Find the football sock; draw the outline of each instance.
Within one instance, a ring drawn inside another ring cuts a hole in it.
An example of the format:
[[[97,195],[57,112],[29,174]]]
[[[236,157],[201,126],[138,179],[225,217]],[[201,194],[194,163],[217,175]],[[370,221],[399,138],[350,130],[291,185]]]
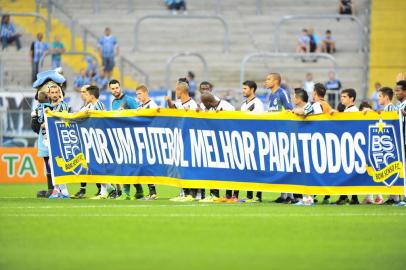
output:
[[[123,185],[124,193],[129,196],[130,194],[130,186],[132,185],[128,184],[125,184]]]
[[[156,188],[154,184],[148,184],[149,191],[149,195],[156,195]]]
[[[47,180],[48,190],[53,190],[54,188],[53,184],[52,179],[51,173],[47,173],[46,176],[47,176]]]
[[[247,191],[247,198],[249,199],[253,199],[253,191]]]
[[[134,186],[136,189],[136,193],[143,193],[143,189],[141,184],[134,184]]]

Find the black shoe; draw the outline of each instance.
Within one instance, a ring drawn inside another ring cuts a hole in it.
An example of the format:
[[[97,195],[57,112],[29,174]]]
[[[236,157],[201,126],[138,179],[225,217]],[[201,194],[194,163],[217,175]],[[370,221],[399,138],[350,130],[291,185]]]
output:
[[[47,197],[46,194],[47,196],[47,191],[45,190],[41,190],[37,192],[37,198],[47,198],[50,196]]]
[[[101,195],[101,189],[98,189],[97,193],[93,196],[97,196]]]
[[[285,201],[286,200],[281,197],[279,197],[275,200],[273,201],[276,203],[284,203]]]
[[[118,190],[117,193],[117,197],[123,196],[122,195],[122,190]]]
[[[344,205],[349,203],[350,202],[348,197],[344,197],[346,198],[340,198],[335,202],[332,204],[339,205]]]
[[[387,200],[382,204],[387,205],[391,205],[399,203],[395,201],[395,200],[391,198]]]
[[[72,195],[72,199],[84,199],[86,196],[86,191],[84,189],[80,189],[73,197]]]
[[[113,190],[109,193],[108,198],[113,199],[117,198],[118,196],[117,191],[115,190]]]
[[[143,192],[139,192],[141,193],[137,193],[134,195],[135,199],[140,199],[144,197],[144,196]]]
[[[359,205],[360,204],[357,198],[357,200],[351,199],[353,200],[350,200],[349,204],[352,205]]]
[[[283,203],[286,204],[292,204],[296,203],[295,199],[293,199],[289,197],[287,197],[284,201]]]

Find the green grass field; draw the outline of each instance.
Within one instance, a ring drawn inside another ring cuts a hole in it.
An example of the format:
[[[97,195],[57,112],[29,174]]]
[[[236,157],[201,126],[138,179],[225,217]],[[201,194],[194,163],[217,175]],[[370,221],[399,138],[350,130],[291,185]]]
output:
[[[323,206],[303,207],[275,204],[268,201],[277,194],[264,194],[265,202],[260,204],[222,204],[174,203],[166,199],[177,194],[178,189],[158,186],[159,201],[64,200],[35,199],[35,193],[45,185],[0,185],[0,269],[200,269],[404,269],[406,262],[406,207],[384,206]],[[69,185],[71,193],[77,192],[78,185]],[[96,190],[91,184],[91,195]]]

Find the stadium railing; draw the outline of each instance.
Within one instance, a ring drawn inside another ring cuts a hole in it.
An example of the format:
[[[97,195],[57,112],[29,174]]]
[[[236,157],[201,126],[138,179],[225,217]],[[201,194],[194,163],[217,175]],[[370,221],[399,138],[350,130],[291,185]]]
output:
[[[240,67],[240,87],[245,80],[246,65],[252,58],[256,58],[260,57],[265,58],[281,58],[300,59],[310,57],[314,59],[315,58],[325,59],[331,62],[333,66],[329,67],[321,66],[313,67],[310,69],[319,69],[323,70],[327,69],[332,70],[337,74],[338,67],[336,59],[332,55],[324,53],[312,53],[311,55],[300,53],[284,53],[262,52],[258,52],[245,55],[241,62]],[[295,65],[288,66],[278,67],[278,69],[300,70],[307,71],[309,70],[309,67],[299,67]]]
[[[93,58],[97,63],[98,66],[100,66],[100,64],[98,58],[94,55],[88,52],[84,51],[68,51],[70,52],[66,52],[62,55],[78,55],[89,56]],[[45,60],[48,56],[50,56],[52,55],[47,53],[42,56],[40,60],[40,70],[38,71],[41,71],[43,67]]]
[[[161,14],[150,14],[152,15],[147,15],[140,17],[137,21],[135,25],[134,46],[134,51],[141,51],[139,44],[139,32],[142,21],[143,22],[150,19],[178,20],[187,20],[198,19],[215,20],[220,21],[224,29],[223,40],[223,53],[229,52],[229,27],[227,22],[222,16],[218,15],[173,15],[167,14],[169,15]]]

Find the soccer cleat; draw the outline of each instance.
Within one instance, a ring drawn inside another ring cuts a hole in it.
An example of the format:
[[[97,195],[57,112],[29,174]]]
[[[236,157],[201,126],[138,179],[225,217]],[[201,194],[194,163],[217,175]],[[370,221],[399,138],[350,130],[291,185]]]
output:
[[[94,200],[98,200],[107,199],[108,197],[108,195],[103,195],[105,196],[101,195],[97,195],[99,196],[95,196],[89,199]]]
[[[400,202],[395,205],[397,206],[406,206],[406,202],[402,201],[400,201]]]
[[[399,203],[395,201],[395,200],[391,198],[389,199],[382,204],[387,205],[391,205]]]
[[[157,195],[155,194],[151,194],[153,195],[148,195],[138,200],[149,200],[147,201],[152,200],[157,200]]]
[[[234,203],[238,201],[238,198],[235,196],[233,196],[226,201],[228,203]]]
[[[367,198],[364,199],[361,204],[365,205],[374,204],[373,200],[367,197]]]
[[[351,199],[349,203],[351,205],[359,205],[360,203],[357,198],[356,200]]]
[[[297,202],[292,205],[299,206],[305,206],[305,203],[304,202],[300,200],[300,201]]]
[[[98,189],[97,193],[93,196],[97,196],[101,194],[101,189]]]
[[[328,199],[323,199],[322,204],[328,205],[329,203],[330,205],[330,200]]]
[[[179,196],[175,197],[168,200],[175,202],[178,202],[183,200],[184,196]]]
[[[374,201],[375,204],[380,205],[384,203],[383,198],[377,197],[376,197]]]
[[[117,191],[113,189],[108,195],[108,198],[113,199],[117,199],[115,198],[119,197]]]
[[[216,201],[220,198],[213,196],[208,196],[205,198],[198,201],[201,203],[209,203],[218,202]]]
[[[289,197],[287,197],[284,201],[283,203],[286,204],[292,204],[296,203],[295,199],[293,199]]]
[[[80,189],[75,195],[71,196],[72,199],[84,199],[86,196],[86,194],[84,190]]]
[[[131,200],[131,196],[127,194],[123,193],[122,195],[116,198],[116,200]]]
[[[276,203],[284,203],[285,201],[286,200],[281,197],[279,197],[275,200],[273,201]]]
[[[335,202],[332,204],[339,205],[344,205],[349,203],[350,202],[348,197],[344,197],[346,198],[340,198]]]
[[[65,195],[61,193],[60,192],[59,198],[64,199],[70,199],[71,197],[69,194]]]
[[[136,200],[144,198],[144,193],[140,192],[141,193],[137,193],[134,195],[134,199]]]
[[[158,198],[156,194],[151,194],[153,195],[149,195],[144,198],[144,199],[149,201],[153,200],[157,200],[157,198]]]
[[[49,197],[49,199],[56,199],[60,198],[60,194],[61,196],[60,192],[53,192]]]
[[[195,201],[195,197],[194,199],[192,195],[188,195],[182,198],[184,199],[179,201],[184,202],[188,202]]]

